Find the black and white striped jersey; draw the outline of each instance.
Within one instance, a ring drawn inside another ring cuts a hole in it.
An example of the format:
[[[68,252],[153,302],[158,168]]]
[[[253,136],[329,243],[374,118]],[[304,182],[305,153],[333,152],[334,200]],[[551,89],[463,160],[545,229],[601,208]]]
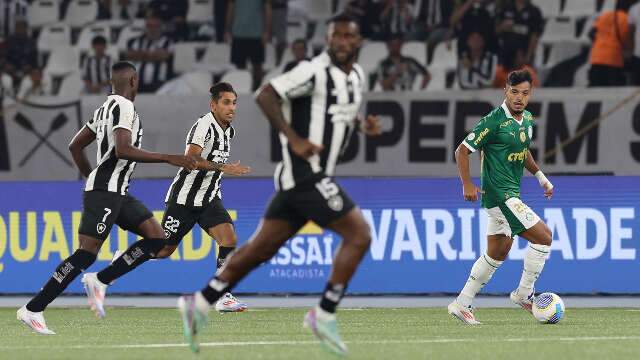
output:
[[[112,59],[108,54],[99,58],[95,56],[90,56],[86,58],[83,67],[82,76],[83,80],[88,81],[93,84],[102,83],[110,79],[110,71],[112,63]]]
[[[222,171],[190,170],[181,168],[175,177],[168,191],[165,199],[165,203],[175,203],[190,207],[196,207],[205,206],[217,196],[221,198],[221,185]],[[186,140],[186,145],[193,144],[200,146],[203,150],[201,156],[209,161],[219,163],[227,163],[230,153],[230,141],[235,135],[235,131],[232,125],[223,130],[211,112],[199,118],[189,131]]]
[[[143,131],[141,122],[135,110],[133,102],[119,95],[112,94],[108,96],[104,104],[95,110],[93,117],[86,124],[87,128],[96,133],[97,151],[97,166],[91,173],[86,181],[85,191],[102,190],[118,193],[123,195],[127,193],[130,178],[137,162],[117,158],[115,151],[115,141],[114,130],[120,128],[131,131],[131,144],[140,149]]]
[[[284,135],[280,133],[283,161],[278,164],[274,176],[275,185],[278,190],[288,190],[307,180],[323,175],[332,176],[339,157],[346,147],[354,129],[357,115],[361,104],[365,81],[364,72],[357,63],[348,75],[332,63],[329,55],[325,52],[309,61],[302,61],[293,69],[271,80],[270,84],[283,100],[283,113],[286,120],[299,135],[316,144],[323,144],[324,151],[305,160],[292,152]]]

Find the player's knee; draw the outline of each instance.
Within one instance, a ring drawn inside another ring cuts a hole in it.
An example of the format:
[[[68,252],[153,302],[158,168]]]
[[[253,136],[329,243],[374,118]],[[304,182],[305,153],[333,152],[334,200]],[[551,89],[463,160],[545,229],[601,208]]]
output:
[[[353,243],[359,248],[366,250],[368,249],[372,241],[371,237],[371,233],[369,225],[364,221],[357,226],[354,238],[353,239]]]
[[[96,254],[98,253],[101,247],[102,242],[101,242],[96,239],[83,237],[81,236],[79,240],[79,249],[82,249],[91,253]]]
[[[177,249],[177,245],[167,245],[159,251],[156,255],[155,258],[159,259],[163,259],[168,257],[172,255],[175,251]]]
[[[237,236],[234,232],[230,232],[230,233],[219,239],[218,243],[220,246],[229,247],[236,247],[237,245]]]

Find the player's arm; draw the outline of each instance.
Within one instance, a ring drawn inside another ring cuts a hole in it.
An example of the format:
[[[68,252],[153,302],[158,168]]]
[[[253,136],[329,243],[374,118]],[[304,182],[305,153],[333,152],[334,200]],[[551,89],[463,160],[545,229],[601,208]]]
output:
[[[179,167],[183,167],[186,169],[191,170],[195,169],[197,161],[194,158],[183,155],[174,155],[151,152],[143,149],[139,149],[131,144],[131,130],[124,128],[117,128],[114,130],[115,146],[115,154],[117,158],[144,163],[167,163]]]
[[[459,175],[463,185],[463,196],[466,201],[478,201],[478,193],[482,192],[473,182],[471,178],[470,171],[470,162],[469,157],[470,151],[462,142],[458,147],[455,152],[455,157],[459,173]]]
[[[235,163],[230,164],[226,164],[209,161],[201,157],[202,152],[203,148],[198,145],[194,144],[188,144],[184,154],[197,160],[196,169],[200,170],[211,171],[221,171],[227,174],[235,176],[241,176],[247,174],[251,172],[251,168],[240,164],[239,160]]]
[[[84,177],[88,177],[92,170],[91,165],[84,151],[84,149],[94,141],[97,135],[87,126],[83,126],[81,130],[78,131],[69,144],[68,148],[71,153],[74,162],[81,173]]]
[[[293,151],[299,156],[306,158],[310,157],[321,152],[323,148],[323,145],[313,144],[307,139],[300,137],[286,121],[281,106],[282,99],[270,83],[260,90],[256,98],[256,102],[263,112],[272,126],[280,132],[285,135]]]
[[[545,175],[540,169],[533,157],[532,153],[529,150],[526,159],[524,165],[526,169],[538,179],[540,186],[544,189],[544,193],[545,197],[549,199],[552,197],[554,188],[553,184],[549,181]]]

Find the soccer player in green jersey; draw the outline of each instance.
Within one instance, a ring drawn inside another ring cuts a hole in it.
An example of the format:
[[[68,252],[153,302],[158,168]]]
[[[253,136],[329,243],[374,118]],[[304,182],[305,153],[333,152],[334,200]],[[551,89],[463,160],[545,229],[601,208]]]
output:
[[[466,201],[478,201],[478,193],[482,194],[481,204],[486,210],[488,218],[487,235],[488,244],[486,253],[480,256],[473,266],[469,277],[459,296],[448,307],[448,312],[463,322],[470,325],[481,324],[475,318],[472,303],[473,299],[507,257],[513,242],[513,236],[518,235],[529,241],[524,261],[524,268],[518,288],[511,293],[510,297],[513,302],[530,312],[534,296],[534,284],[543,269],[552,241],[552,234],[547,226],[520,198],[520,186],[524,168],[537,177],[546,197],[550,199],[553,194],[553,186],[536,164],[529,149],[532,133],[533,120],[531,113],[525,110],[532,92],[532,77],[526,70],[513,71],[508,75],[504,101],[501,106],[495,109],[480,120],[473,130],[458,147],[455,154],[461,180],[463,184],[463,196]],[[482,167],[481,190],[472,181],[469,169],[469,154],[481,150]]]

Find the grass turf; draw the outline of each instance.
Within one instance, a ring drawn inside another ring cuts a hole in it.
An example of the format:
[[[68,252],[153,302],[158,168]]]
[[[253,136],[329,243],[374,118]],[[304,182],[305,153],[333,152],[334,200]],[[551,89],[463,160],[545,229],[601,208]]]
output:
[[[483,325],[474,327],[466,326],[453,319],[442,308],[421,308],[417,309],[345,309],[339,312],[339,324],[342,335],[350,348],[349,359],[506,359],[536,357],[548,357],[564,359],[635,359],[640,355],[640,311],[624,309],[568,309],[567,317],[558,325],[540,325],[530,315],[519,309],[480,308],[476,315]],[[61,309],[53,308],[46,311],[46,319],[49,327],[59,334],[55,336],[40,336],[33,333],[15,319],[15,309],[0,309],[0,359],[222,359],[330,359],[335,357],[325,352],[301,325],[305,309],[252,309],[245,313],[220,315],[211,312],[208,326],[199,338],[203,346],[199,355],[192,355],[188,347],[178,345],[183,342],[181,323],[177,311],[172,309],[108,308],[107,318],[100,321],[87,309]],[[124,345],[156,344],[157,347],[124,347]]]

